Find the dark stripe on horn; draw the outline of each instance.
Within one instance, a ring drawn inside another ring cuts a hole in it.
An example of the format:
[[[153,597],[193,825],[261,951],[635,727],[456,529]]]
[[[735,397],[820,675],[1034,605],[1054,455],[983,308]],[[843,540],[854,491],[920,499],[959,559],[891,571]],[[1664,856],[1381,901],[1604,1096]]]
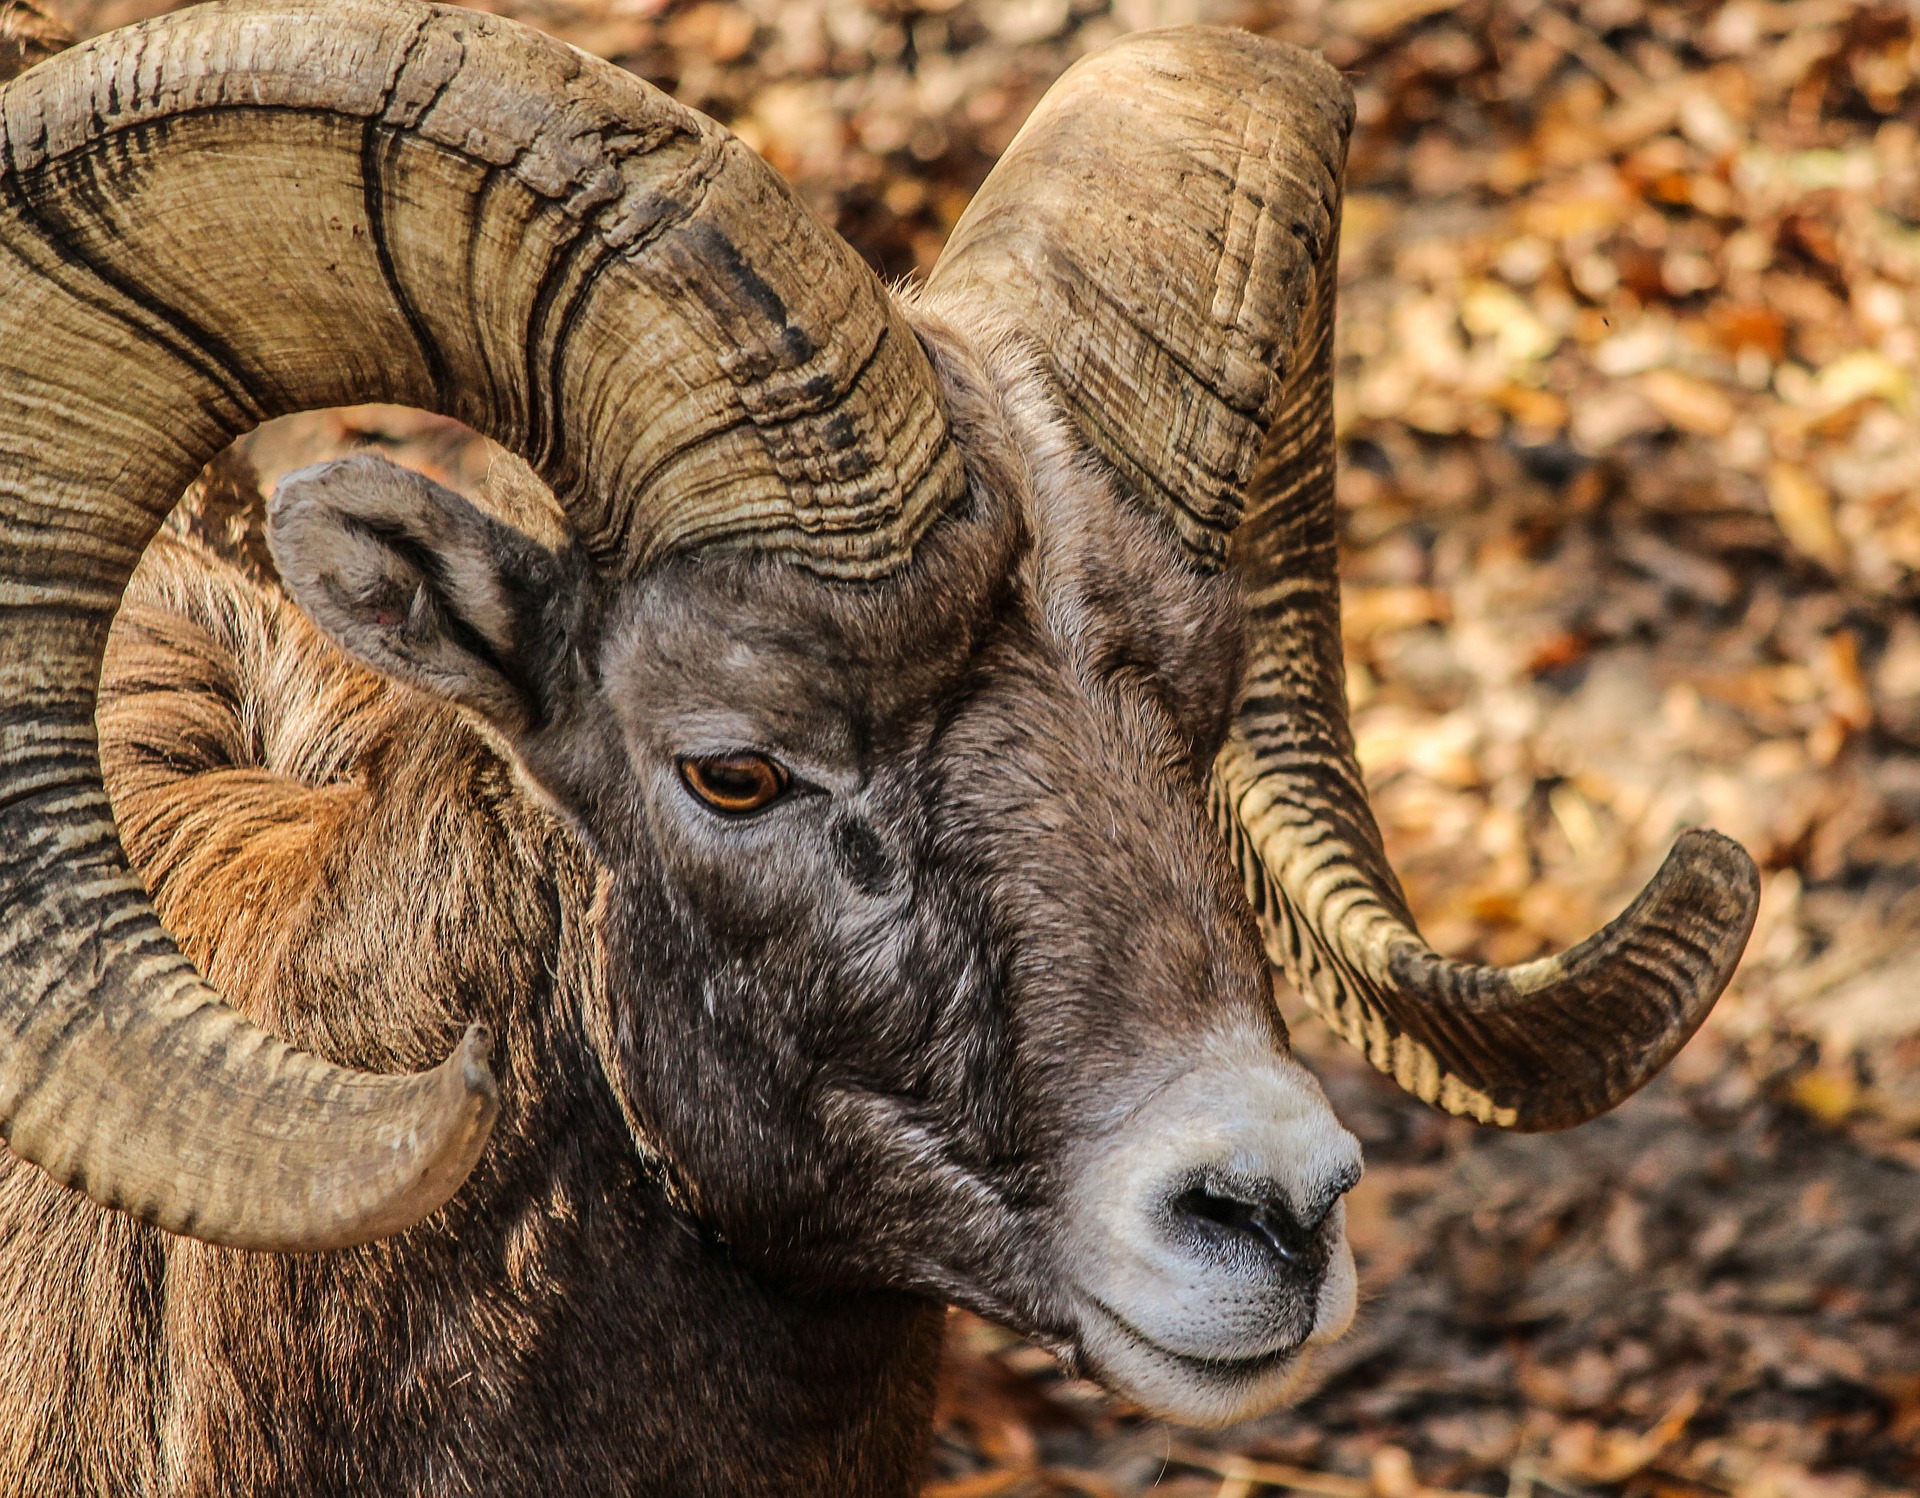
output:
[[[377,117],[370,117],[362,134],[361,161],[363,196],[370,239],[382,277],[413,338],[427,372],[438,408],[446,409],[455,403],[449,364],[432,328],[400,278],[388,234],[384,158],[400,149],[402,137],[379,126]]]
[[[10,141],[0,120],[0,208],[11,209],[38,232],[40,245],[64,266],[118,295],[126,306],[96,295],[70,280],[62,281],[64,289],[218,386],[231,407],[233,423],[255,425],[265,419],[260,404],[248,389],[230,351],[216,338],[126,276],[81,253],[71,232],[49,222],[34,200],[21,187],[22,177],[14,170]]]

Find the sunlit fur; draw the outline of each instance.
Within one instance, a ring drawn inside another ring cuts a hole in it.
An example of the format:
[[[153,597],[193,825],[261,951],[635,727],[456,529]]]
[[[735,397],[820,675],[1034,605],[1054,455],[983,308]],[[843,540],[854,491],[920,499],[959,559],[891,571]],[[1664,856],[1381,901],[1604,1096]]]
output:
[[[109,654],[100,721],[108,780],[129,850],[186,951],[239,1007],[300,1046],[381,1071],[425,1066],[473,1019],[494,1026],[503,1114],[478,1171],[448,1209],[393,1241],[309,1258],[220,1251],[136,1226],[0,1157],[0,1493],[907,1494],[918,1483],[944,1299],[992,1314],[1172,1415],[1216,1421],[1272,1401],[1292,1376],[1158,1362],[1095,1324],[1088,1293],[1129,1295],[1128,1318],[1203,1354],[1223,1334],[1228,1360],[1338,1334],[1352,1306],[1335,1198],[1358,1156],[1286,1049],[1254,927],[1201,798],[1239,686],[1242,608],[1232,577],[1200,575],[1068,439],[1014,331],[918,311],[972,482],[971,504],[930,531],[909,568],[883,584],[828,583],[778,558],[739,551],[680,557],[627,584],[604,583],[570,548],[516,538],[421,483],[361,464],[305,476],[275,508],[276,554],[306,612],[386,678],[350,658],[281,593],[187,540],[158,543],[140,570]],[[1248,1292],[1235,1323],[1160,1306],[1152,1275],[1109,1275],[1105,1256],[1140,1248],[1151,1204],[1101,1230],[1085,1194],[1116,1159],[1149,1198],[1164,1172],[1250,1160],[1258,1177],[1312,1208],[1325,1283]],[[768,751],[793,769],[797,790],[757,816],[727,821],[694,802],[672,769],[677,753]],[[368,547],[347,514],[376,513],[415,549]]]

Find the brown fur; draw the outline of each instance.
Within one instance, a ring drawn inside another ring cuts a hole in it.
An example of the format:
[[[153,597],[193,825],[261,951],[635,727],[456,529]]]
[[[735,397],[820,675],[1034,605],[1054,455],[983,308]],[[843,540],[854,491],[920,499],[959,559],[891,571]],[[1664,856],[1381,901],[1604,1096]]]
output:
[[[0,0],[0,84],[70,45],[74,39],[70,30],[37,0]]]

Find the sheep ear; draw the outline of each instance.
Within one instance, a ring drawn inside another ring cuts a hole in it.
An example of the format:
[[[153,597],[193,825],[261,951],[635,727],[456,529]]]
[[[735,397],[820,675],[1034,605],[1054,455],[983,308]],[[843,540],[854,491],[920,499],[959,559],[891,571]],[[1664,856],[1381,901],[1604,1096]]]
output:
[[[296,471],[281,481],[269,506],[269,544],[287,589],[317,625],[354,657],[389,676],[469,707],[513,737],[537,728],[551,718],[565,685],[560,664],[569,657],[567,609],[578,604],[579,589],[568,586],[569,560],[485,514],[454,491],[375,455],[362,454]]]

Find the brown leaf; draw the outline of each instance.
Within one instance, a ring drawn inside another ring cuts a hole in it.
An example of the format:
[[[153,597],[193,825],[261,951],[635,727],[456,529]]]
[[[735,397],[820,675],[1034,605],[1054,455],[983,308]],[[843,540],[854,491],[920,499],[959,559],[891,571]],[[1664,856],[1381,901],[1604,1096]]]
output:
[[[1654,369],[1641,376],[1640,388],[1651,404],[1676,427],[1685,432],[1709,436],[1723,436],[1732,427],[1735,411],[1733,403],[1723,391],[1706,382],[1670,369]]]

